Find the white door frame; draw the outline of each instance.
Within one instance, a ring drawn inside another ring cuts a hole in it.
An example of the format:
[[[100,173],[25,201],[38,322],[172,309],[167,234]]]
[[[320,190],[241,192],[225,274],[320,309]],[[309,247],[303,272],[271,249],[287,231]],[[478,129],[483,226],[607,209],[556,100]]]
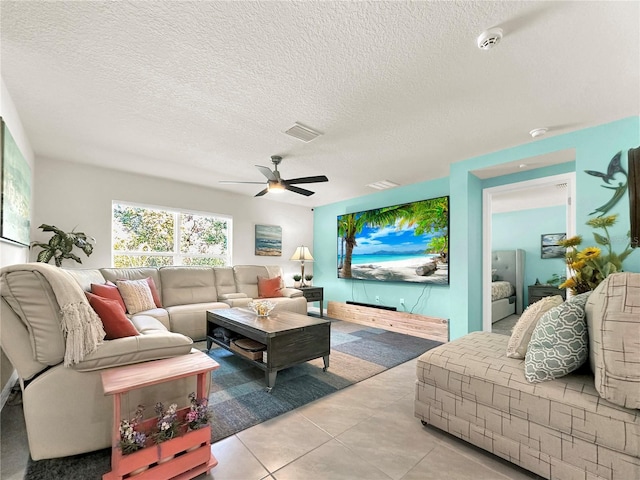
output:
[[[575,171],[569,173],[551,176],[483,189],[483,270],[482,274],[483,282],[482,291],[483,331],[491,331],[491,283],[492,205],[493,195],[526,188],[567,182],[566,232],[568,237],[574,236],[576,231],[575,180]]]

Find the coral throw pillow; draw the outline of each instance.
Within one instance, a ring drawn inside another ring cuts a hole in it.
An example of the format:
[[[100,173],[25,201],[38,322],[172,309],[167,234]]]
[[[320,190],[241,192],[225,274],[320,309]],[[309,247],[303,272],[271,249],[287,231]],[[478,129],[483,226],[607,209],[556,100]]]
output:
[[[123,299],[116,285],[112,284],[109,282],[105,284],[91,284],[91,293],[101,297],[117,301],[120,306],[121,306],[123,313],[126,312],[126,307]]]
[[[154,281],[152,277],[147,277],[146,280],[149,285],[155,305],[158,308],[162,308],[162,304],[159,296],[157,288]]]
[[[126,316],[118,301],[106,298],[90,293],[86,292],[86,295],[92,308],[96,311],[102,322],[106,333],[106,339],[109,340],[132,336],[136,336],[140,333]]]
[[[121,294],[129,314],[134,314],[143,311],[155,309],[156,307],[149,284],[145,278],[141,280],[117,280],[116,284],[120,293]]]
[[[278,277],[270,278],[258,277],[258,292],[259,298],[267,298],[282,297],[281,286],[281,276],[276,276]]]

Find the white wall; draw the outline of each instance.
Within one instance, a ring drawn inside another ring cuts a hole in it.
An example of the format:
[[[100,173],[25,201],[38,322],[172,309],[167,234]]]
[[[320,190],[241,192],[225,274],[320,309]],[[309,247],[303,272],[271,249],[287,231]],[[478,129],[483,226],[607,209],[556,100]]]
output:
[[[300,270],[299,262],[288,261],[297,245],[313,245],[313,215],[311,209],[272,201],[265,197],[256,198],[167,180],[63,161],[37,158],[34,188],[35,194],[35,212],[32,224],[32,240],[48,241],[51,236],[36,228],[43,223],[52,224],[66,231],[76,228],[97,239],[93,254],[88,258],[79,249],[75,252],[82,260],[82,265],[70,260],[65,261],[64,266],[71,268],[96,268],[111,266],[111,209],[113,200],[229,215],[233,217],[233,236],[232,251],[234,264],[279,264],[284,268],[287,284],[292,284],[291,276]],[[281,257],[262,257],[254,255],[254,224],[280,225],[282,229],[283,248]],[[35,249],[31,255],[32,262],[40,249]],[[312,263],[304,268],[312,270]]]
[[[0,77],[0,115],[6,124],[11,134],[31,169],[32,175],[32,190],[33,188],[34,156],[32,148],[24,130],[23,126],[12,99],[5,85],[4,81]],[[4,241],[0,241],[0,267],[13,264],[26,262],[30,253],[28,248]],[[0,408],[3,406],[7,396],[15,380],[14,369],[2,351],[0,354]],[[33,217],[33,194],[32,196],[31,212]]]

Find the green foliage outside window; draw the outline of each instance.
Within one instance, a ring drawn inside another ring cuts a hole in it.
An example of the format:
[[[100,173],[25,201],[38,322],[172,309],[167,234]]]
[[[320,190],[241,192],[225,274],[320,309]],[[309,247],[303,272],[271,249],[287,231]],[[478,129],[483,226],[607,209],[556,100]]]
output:
[[[228,239],[230,224],[228,219],[185,212],[167,211],[123,204],[113,204],[113,250],[115,267],[140,267],[144,266],[191,265],[225,266],[230,264],[230,257],[228,249]]]

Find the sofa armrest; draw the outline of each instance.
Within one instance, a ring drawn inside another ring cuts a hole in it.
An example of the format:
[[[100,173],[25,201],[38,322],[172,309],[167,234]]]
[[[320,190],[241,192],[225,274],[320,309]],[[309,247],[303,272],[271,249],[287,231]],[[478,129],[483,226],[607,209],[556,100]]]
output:
[[[253,301],[253,298],[248,298],[245,294],[241,294],[245,296],[243,297],[223,300],[223,302],[230,306],[232,308],[243,308],[247,307],[249,303]]]
[[[303,296],[303,292],[301,290],[293,288],[285,287],[280,290],[282,294],[282,296],[290,298],[294,298]]]
[[[223,302],[227,300],[243,299],[248,298],[246,294],[244,293],[228,293],[224,294],[220,294],[218,297],[218,300]]]
[[[137,363],[188,354],[191,350],[193,342],[190,338],[177,333],[156,331],[158,332],[104,341],[95,351],[88,355],[80,362],[70,367],[77,371],[90,371]]]

